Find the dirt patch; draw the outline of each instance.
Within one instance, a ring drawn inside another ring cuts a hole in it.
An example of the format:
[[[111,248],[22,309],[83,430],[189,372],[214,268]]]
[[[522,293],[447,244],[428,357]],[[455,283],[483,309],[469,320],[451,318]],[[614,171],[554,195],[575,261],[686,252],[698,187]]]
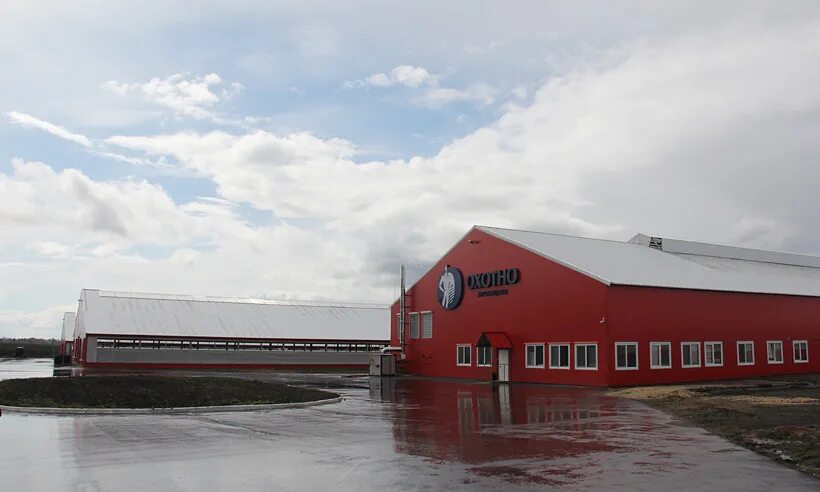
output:
[[[652,406],[702,427],[731,441],[777,460],[816,478],[820,478],[820,375],[814,374],[716,383],[627,388],[615,390],[609,394],[643,401]]]
[[[157,408],[226,405],[291,403],[323,400],[338,397],[335,393],[280,384],[231,378],[207,377],[123,376],[92,376],[88,377],[67,377],[16,379],[0,381],[0,404],[12,406],[70,408]]]

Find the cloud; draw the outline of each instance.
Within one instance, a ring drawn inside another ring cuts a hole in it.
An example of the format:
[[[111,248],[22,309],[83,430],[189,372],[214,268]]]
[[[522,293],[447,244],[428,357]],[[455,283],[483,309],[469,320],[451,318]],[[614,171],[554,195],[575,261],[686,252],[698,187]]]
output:
[[[18,160],[9,173],[0,173],[0,234],[4,258],[0,299],[40,298],[44,277],[61,296],[87,285],[113,289],[279,297],[342,298],[388,302],[393,299],[399,262],[420,273],[474,223],[623,239],[636,232],[817,253],[820,249],[820,202],[816,191],[820,170],[814,163],[820,151],[815,129],[820,127],[820,69],[820,25],[815,18],[767,25],[752,21],[659,42],[648,40],[618,47],[599,59],[563,68],[498,110],[498,118],[429,153],[392,160],[369,160],[352,140],[326,137],[330,132],[214,131],[199,123],[195,130],[120,133],[104,141],[147,160],[163,159],[198,177],[189,183],[216,187],[216,199],[175,200],[160,186],[139,178],[95,179],[77,170],[58,171],[44,164]],[[55,262],[24,257],[37,242],[64,245],[72,251],[65,261]],[[464,100],[466,89],[434,93],[430,105]],[[443,86],[420,83],[417,88],[394,82],[416,99]],[[250,220],[259,213],[267,218],[261,226]],[[222,99],[218,85],[208,90]]]
[[[429,73],[425,68],[407,65],[401,65],[394,68],[388,73],[376,73],[361,79],[345,82],[344,87],[350,89],[367,87],[380,88],[386,88],[396,86],[402,86],[414,89],[424,89],[421,94],[412,98],[411,102],[420,106],[436,109],[448,104],[458,102],[472,102],[484,105],[492,104],[498,91],[489,85],[482,83],[473,84],[464,89],[458,89],[440,86],[440,76]]]
[[[345,82],[344,86],[347,88],[370,87],[388,87],[399,85],[415,88],[425,85],[430,86],[437,86],[439,77],[430,73],[424,68],[419,66],[403,65],[399,65],[394,68],[388,73],[376,73],[361,79]]]
[[[23,113],[13,111],[6,114],[12,122],[21,126],[28,128],[32,128],[44,131],[65,140],[73,142],[86,147],[92,147],[92,142],[86,136],[68,131],[64,128]]]
[[[496,95],[498,91],[492,87],[486,84],[474,84],[463,90],[448,88],[438,87],[430,89],[420,96],[414,99],[417,104],[431,108],[439,108],[447,104],[458,102],[473,102],[483,105],[488,105],[493,104]]]
[[[214,182],[221,197],[268,211],[285,220],[317,220],[324,236],[359,245],[351,252],[382,266],[400,260],[427,263],[472,224],[480,223],[621,238],[640,231],[727,242],[734,238],[751,238],[748,224],[778,224],[778,232],[752,226],[784,246],[798,243],[787,231],[799,231],[820,247],[820,235],[811,231],[819,209],[813,183],[820,182],[820,170],[803,164],[820,150],[820,145],[805,123],[820,102],[820,71],[805,62],[820,53],[820,30],[814,22],[799,27],[752,29],[754,36],[742,31],[681,38],[662,45],[635,44],[593,66],[586,66],[547,81],[534,93],[531,104],[507,107],[496,122],[445,145],[436,155],[399,160],[357,162],[355,146],[344,140],[320,138],[309,134],[190,132],[151,136],[116,136],[107,142],[154,155],[166,155]],[[446,93],[427,102],[434,104],[465,97]],[[486,88],[474,91],[490,100]],[[365,236],[366,245],[354,240]],[[771,67],[762,74],[759,66]]]
[[[524,85],[519,85],[515,87],[510,91],[511,97],[517,99],[526,99],[528,92],[528,88]]]
[[[3,329],[2,336],[16,338],[38,337],[43,338],[60,338],[62,318],[65,312],[76,311],[77,307],[76,303],[62,304],[35,311],[13,310],[0,310],[0,325]]]
[[[140,245],[182,245],[193,241],[206,242],[224,233],[236,233],[234,226],[241,225],[229,205],[199,200],[181,204],[176,204],[163,188],[147,181],[130,178],[104,181],[92,179],[79,170],[69,168],[58,172],[46,164],[15,159],[12,163],[12,173],[0,173],[0,230],[6,244],[25,241],[28,250],[44,256],[67,256],[74,245],[107,243],[122,244],[132,247]]]
[[[469,45],[464,47],[465,52],[471,55],[482,55],[487,53],[499,47],[500,43],[494,40],[493,40],[483,45]]]
[[[29,248],[32,252],[40,256],[58,259],[64,259],[69,257],[72,248],[66,245],[50,241],[39,241],[30,245]]]
[[[24,127],[42,130],[59,138],[79,144],[84,147],[89,154],[106,159],[114,160],[130,164],[135,166],[148,167],[170,171],[171,169],[163,159],[150,160],[127,156],[120,154],[104,150],[100,150],[100,146],[84,135],[74,133],[61,127],[26,114],[18,112],[8,112],[9,119],[14,123]]]
[[[144,83],[126,83],[110,80],[102,84],[100,87],[122,97],[132,93],[141,95],[145,101],[172,110],[177,117],[189,117],[199,120],[219,120],[214,108],[218,103],[232,98],[239,94],[244,88],[241,84],[234,82],[227,85],[217,73],[210,73],[203,76],[189,78],[186,74],[179,73],[163,78],[155,77]]]

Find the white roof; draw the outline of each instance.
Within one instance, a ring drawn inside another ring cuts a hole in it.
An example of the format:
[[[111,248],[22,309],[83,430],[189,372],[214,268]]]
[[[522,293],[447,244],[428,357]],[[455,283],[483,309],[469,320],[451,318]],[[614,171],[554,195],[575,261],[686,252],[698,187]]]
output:
[[[62,324],[62,328],[61,341],[71,341],[74,339],[73,334],[74,336],[75,322],[76,314],[72,312],[65,312],[63,318]]]
[[[628,242],[594,239],[527,231],[478,226],[478,229],[610,285],[622,285],[809,296],[820,296],[820,257],[734,247],[642,235],[637,235]]]
[[[289,301],[114,292],[86,289],[82,291],[77,323],[81,334],[237,338],[349,340],[389,340],[390,312],[388,306],[365,304]]]

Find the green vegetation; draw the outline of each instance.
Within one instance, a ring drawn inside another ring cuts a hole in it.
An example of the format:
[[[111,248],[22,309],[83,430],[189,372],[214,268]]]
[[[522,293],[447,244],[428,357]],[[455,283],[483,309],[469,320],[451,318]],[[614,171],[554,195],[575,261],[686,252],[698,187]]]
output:
[[[47,339],[27,338],[23,339],[5,338],[0,338],[0,358],[10,358],[15,356],[15,351],[16,347],[24,346],[25,358],[51,358],[59,351],[59,340],[53,339]]]
[[[270,404],[315,401],[333,398],[340,395],[329,392],[280,384],[231,378],[207,377],[123,376],[91,376],[87,377],[62,377],[0,380],[0,404],[14,406],[67,408],[155,408],[253,404]]]

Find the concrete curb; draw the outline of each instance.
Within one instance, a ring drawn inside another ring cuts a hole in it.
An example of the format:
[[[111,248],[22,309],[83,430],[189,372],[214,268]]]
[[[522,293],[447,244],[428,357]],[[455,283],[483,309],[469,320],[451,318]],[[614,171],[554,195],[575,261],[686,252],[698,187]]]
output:
[[[245,405],[208,406],[200,407],[145,408],[60,408],[38,407],[21,407],[0,405],[0,411],[9,413],[26,414],[67,415],[162,415],[185,414],[220,413],[260,411],[296,408],[303,408],[342,402],[345,398],[341,396],[333,398],[315,401],[291,403],[271,404]]]

